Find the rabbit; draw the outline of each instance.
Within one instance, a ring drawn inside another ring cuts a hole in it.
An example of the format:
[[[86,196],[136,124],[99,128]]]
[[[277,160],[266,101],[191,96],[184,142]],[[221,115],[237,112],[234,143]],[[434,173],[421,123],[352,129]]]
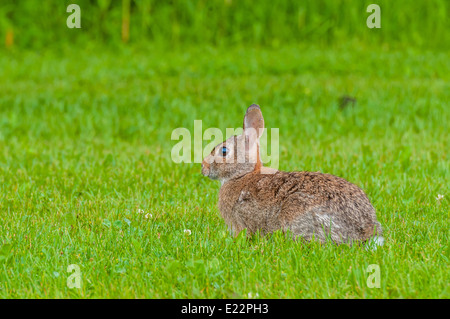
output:
[[[236,236],[246,228],[248,237],[258,231],[264,235],[278,230],[289,231],[295,239],[301,238],[306,241],[317,240],[323,243],[329,239],[336,244],[359,242],[367,243],[373,241],[378,245],[383,245],[382,228],[377,219],[375,210],[363,190],[342,178],[318,172],[286,172],[263,166],[260,156],[259,141],[264,129],[264,119],[260,107],[254,104],[247,108],[243,123],[243,133],[238,136],[232,136],[214,148],[210,154],[202,160],[202,175],[221,182],[218,204],[221,215],[232,233]]]

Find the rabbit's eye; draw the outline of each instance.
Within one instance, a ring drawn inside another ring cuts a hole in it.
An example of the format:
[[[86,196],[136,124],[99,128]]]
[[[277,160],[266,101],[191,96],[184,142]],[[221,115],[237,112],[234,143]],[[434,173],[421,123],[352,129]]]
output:
[[[226,147],[222,147],[220,151],[221,154],[224,158],[227,154],[228,150]]]

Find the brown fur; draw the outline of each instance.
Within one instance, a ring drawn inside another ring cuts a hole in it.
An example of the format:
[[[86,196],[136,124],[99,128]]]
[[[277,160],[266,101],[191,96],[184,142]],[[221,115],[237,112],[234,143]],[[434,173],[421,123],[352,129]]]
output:
[[[262,133],[255,133],[248,128],[261,129],[264,124],[259,106],[253,104],[247,111],[244,121],[244,131],[242,135],[232,137],[217,146],[202,163],[202,173],[213,179],[219,179],[222,183],[219,195],[219,210],[226,223],[236,235],[245,228],[250,235],[258,230],[264,234],[270,233],[278,229],[285,231],[290,230],[294,237],[300,237],[306,240],[316,239],[324,243],[329,238],[336,243],[359,241],[365,241],[376,235],[381,235],[381,227],[376,218],[375,210],[364,192],[357,186],[341,178],[332,175],[315,172],[282,172],[262,166],[259,154],[259,138]],[[224,146],[229,150],[228,155],[223,157],[221,151]],[[245,156],[245,162],[237,162],[239,156]],[[246,145],[238,143],[248,141]]]

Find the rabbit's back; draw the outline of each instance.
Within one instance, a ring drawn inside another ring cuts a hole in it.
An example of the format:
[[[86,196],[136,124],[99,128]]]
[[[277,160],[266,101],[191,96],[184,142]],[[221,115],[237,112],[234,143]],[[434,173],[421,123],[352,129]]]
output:
[[[274,174],[261,174],[258,170],[227,182],[221,188],[219,196],[219,208],[224,219],[233,230],[238,232],[245,228],[251,233],[259,230],[263,233],[269,233],[278,229],[289,230],[297,237],[309,240],[313,237],[324,242],[328,236],[337,243],[359,240],[365,241],[376,234],[381,234],[381,225],[377,222],[375,211],[365,193],[357,186],[341,178],[332,175],[315,172],[285,172],[279,171]]]

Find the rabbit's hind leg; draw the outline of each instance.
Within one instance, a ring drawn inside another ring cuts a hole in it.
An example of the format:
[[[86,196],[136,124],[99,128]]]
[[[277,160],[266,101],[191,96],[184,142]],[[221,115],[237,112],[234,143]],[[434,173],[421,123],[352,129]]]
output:
[[[295,238],[300,237],[308,241],[315,240],[319,241],[323,243],[331,240],[333,243],[340,244],[348,241],[348,225],[337,214],[330,212],[325,209],[316,207],[298,216],[293,221],[289,223],[288,227],[293,234]]]

